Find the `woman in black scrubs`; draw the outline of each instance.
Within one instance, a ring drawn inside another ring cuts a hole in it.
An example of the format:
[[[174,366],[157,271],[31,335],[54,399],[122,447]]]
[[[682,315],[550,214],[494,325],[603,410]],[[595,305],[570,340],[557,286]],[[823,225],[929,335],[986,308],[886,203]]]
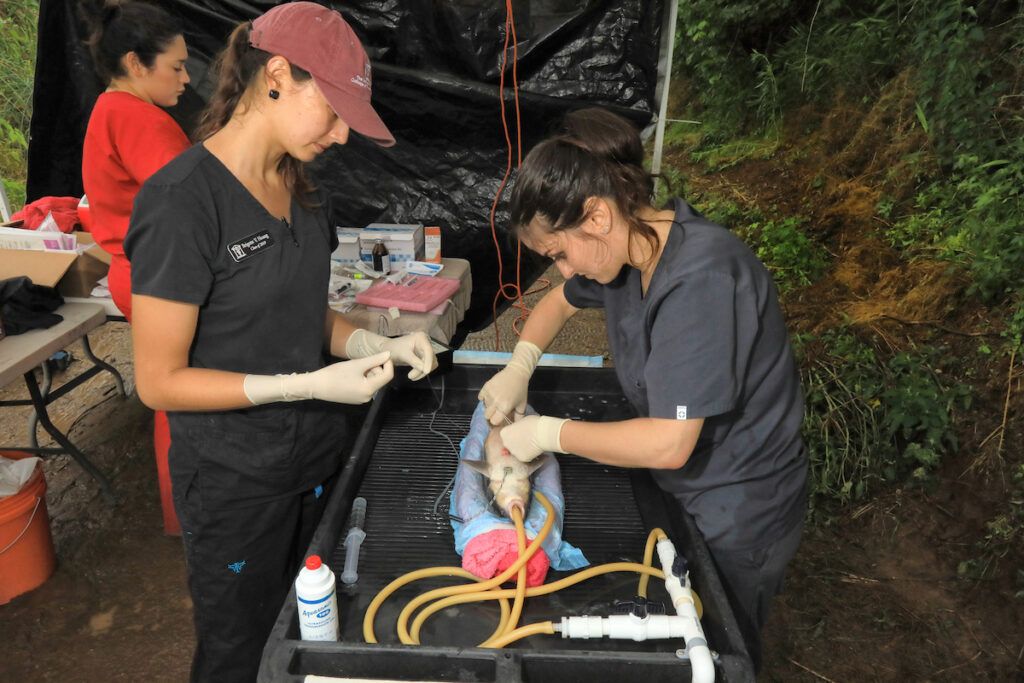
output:
[[[335,144],[345,144],[352,130],[388,147],[395,140],[370,105],[371,69],[363,47],[340,14],[315,3],[286,3],[235,29],[219,62],[218,82],[197,137],[202,140],[151,177],[139,193],[125,245],[132,267],[133,342],[139,395],[151,407],[168,411],[172,434],[170,463],[175,504],[182,527],[198,639],[191,676],[194,681],[253,681],[264,645],[326,502],[325,487],[339,468],[346,423],[335,404],[362,404],[393,377],[393,363],[411,365],[410,378],[421,378],[436,366],[431,346],[422,332],[390,340],[357,328],[327,307],[330,254],[337,242],[326,200],[305,178],[302,166]],[[332,363],[329,356],[352,359]]]
[[[595,423],[540,416],[527,417],[500,431],[504,443],[516,457],[527,462],[544,451],[568,452],[608,465],[649,468],[660,487],[673,495],[697,521],[724,579],[756,665],[760,659],[760,634],[772,597],[781,590],[785,567],[797,550],[805,513],[807,461],[800,433],[804,400],[772,277],[745,244],[723,228],[708,221],[679,198],[660,210],[651,205],[652,181],[643,168],[643,150],[637,131],[625,120],[604,110],[588,109],[569,115],[562,133],[538,145],[524,160],[511,196],[511,221],[521,241],[532,250],[553,260],[567,281],[544,296],[531,313],[508,365],[480,390],[490,421],[497,425],[525,406],[528,381],[543,350],[577,311],[590,307],[603,307],[617,376],[638,417],[620,422]]]

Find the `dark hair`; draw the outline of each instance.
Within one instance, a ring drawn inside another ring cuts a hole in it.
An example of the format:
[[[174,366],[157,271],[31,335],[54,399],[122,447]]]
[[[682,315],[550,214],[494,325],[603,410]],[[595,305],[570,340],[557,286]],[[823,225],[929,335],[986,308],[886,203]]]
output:
[[[607,110],[595,107],[572,111],[565,116],[560,129],[562,134],[577,141],[582,146],[592,152],[621,164],[630,164],[643,168],[644,156],[643,145],[635,128],[624,118]]]
[[[144,2],[116,2],[100,0],[85,0],[79,4],[79,14],[90,30],[87,42],[96,72],[104,83],[109,83],[112,79],[127,75],[121,58],[134,51],[142,65],[152,68],[158,55],[167,50],[175,38],[183,34],[182,26],[176,18],[164,9]]]
[[[651,207],[653,181],[643,166],[643,149],[638,132],[629,121],[607,110],[591,108],[570,113],[561,126],[562,133],[546,140],[530,151],[519,170],[510,198],[511,223],[518,234],[524,232],[535,218],[540,218],[549,232],[572,229],[582,224],[588,216],[587,199],[600,196],[612,201],[626,222],[631,235],[641,237],[649,243],[656,254],[659,243],[658,234],[638,217],[640,210]]]
[[[219,54],[211,71],[217,78],[215,89],[202,114],[195,136],[197,140],[205,140],[226,126],[240,106],[243,112],[250,105],[251,90],[263,68],[271,57],[270,53],[251,46],[249,40],[251,23],[243,22],[233,30],[223,51]],[[302,163],[286,153],[277,168],[293,195],[306,208],[313,206],[308,197],[314,192],[314,187],[305,174]],[[291,76],[297,83],[311,80],[311,74],[292,63]]]

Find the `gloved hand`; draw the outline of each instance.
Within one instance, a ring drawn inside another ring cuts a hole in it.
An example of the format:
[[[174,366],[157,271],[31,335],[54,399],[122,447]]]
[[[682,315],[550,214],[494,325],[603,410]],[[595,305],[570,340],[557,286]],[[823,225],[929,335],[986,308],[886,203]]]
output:
[[[545,452],[555,452],[564,453],[560,443],[560,433],[563,425],[570,420],[546,416],[531,415],[520,419],[511,425],[502,428],[499,434],[504,447],[515,457],[522,462],[530,462]]]
[[[499,425],[507,419],[512,421],[514,413],[524,414],[527,400],[528,383],[543,352],[537,345],[527,341],[520,341],[515,346],[510,360],[504,369],[500,371],[484,384],[477,397],[485,403],[485,416],[492,425]]]
[[[389,351],[394,362],[401,365],[409,365],[413,369],[407,374],[410,380],[419,380],[434,370],[437,366],[435,354],[429,338],[423,331],[417,331],[397,338],[390,338],[372,333],[359,327],[347,338],[345,354],[352,359],[361,358],[385,351]]]
[[[334,363],[313,372],[272,375],[245,375],[243,388],[249,400],[255,405],[281,401],[293,401],[307,399],[317,399],[339,403],[361,404],[370,400],[376,392],[394,377],[394,367],[388,351],[364,358]]]

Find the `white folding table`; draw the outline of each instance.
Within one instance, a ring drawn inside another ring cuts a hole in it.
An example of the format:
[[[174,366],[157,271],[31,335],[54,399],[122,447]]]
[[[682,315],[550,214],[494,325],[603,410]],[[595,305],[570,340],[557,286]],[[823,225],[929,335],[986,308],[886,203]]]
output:
[[[93,464],[51,421],[47,412],[47,406],[100,372],[107,371],[113,376],[118,391],[123,398],[125,394],[122,377],[114,367],[96,357],[89,344],[88,333],[106,322],[107,314],[103,306],[98,304],[73,302],[63,305],[54,312],[63,317],[63,321],[49,328],[33,330],[0,340],[0,386],[6,386],[22,374],[31,399],[8,400],[0,401],[0,407],[9,406],[32,405],[36,411],[30,422],[30,447],[8,447],[8,450],[21,450],[45,455],[68,453],[89,474],[97,480],[105,497],[109,500],[114,500],[110,482]],[[81,340],[85,355],[92,364],[90,368],[51,392],[49,369],[45,361],[55,353],[78,340]],[[36,440],[36,421],[59,444],[59,448],[40,448]],[[38,365],[43,367],[43,387],[37,381],[34,370]]]

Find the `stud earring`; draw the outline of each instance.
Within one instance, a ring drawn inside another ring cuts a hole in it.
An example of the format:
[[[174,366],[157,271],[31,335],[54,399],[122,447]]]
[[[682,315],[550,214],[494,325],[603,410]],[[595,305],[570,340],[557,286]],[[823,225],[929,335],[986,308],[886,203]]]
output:
[[[268,90],[268,95],[271,99],[275,100],[279,99],[280,94],[278,90],[272,89]]]

